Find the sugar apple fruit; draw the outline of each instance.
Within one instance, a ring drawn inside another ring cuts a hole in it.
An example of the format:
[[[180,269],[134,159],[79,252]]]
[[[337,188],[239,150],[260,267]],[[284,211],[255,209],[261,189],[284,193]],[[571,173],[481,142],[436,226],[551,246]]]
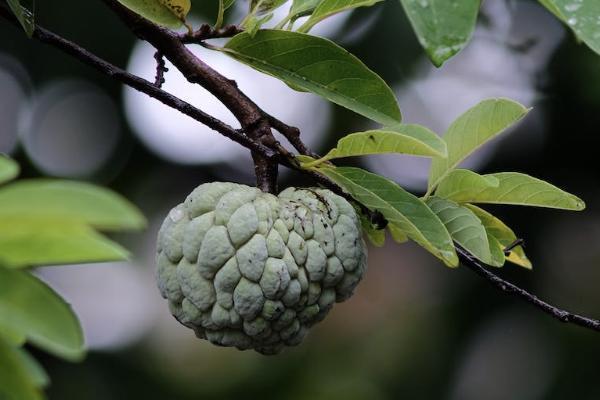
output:
[[[367,251],[361,233],[360,221],[353,207],[343,198],[328,190],[287,188],[277,196],[240,184],[215,182],[200,185],[185,200],[170,211],[159,232],[157,250],[157,281],[162,296],[168,300],[170,310],[177,320],[194,330],[197,336],[220,346],[234,346],[240,349],[254,349],[265,354],[275,354],[284,347],[299,344],[311,326],[324,318],[336,301],[340,302],[350,297],[365,272]]]

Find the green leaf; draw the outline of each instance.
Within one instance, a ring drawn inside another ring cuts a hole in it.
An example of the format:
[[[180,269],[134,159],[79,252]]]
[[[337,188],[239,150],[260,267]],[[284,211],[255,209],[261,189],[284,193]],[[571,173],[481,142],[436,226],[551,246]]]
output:
[[[596,53],[600,54],[600,2],[596,0],[540,0],[540,2],[560,19],[585,43]]]
[[[408,237],[404,231],[393,223],[388,223],[387,227],[393,240],[398,243],[400,244],[404,243],[408,241]]]
[[[35,28],[35,20],[34,16],[33,11],[26,8],[22,5],[20,0],[6,0],[11,10],[23,28],[26,33],[28,37],[32,38]]]
[[[411,23],[421,45],[426,51],[434,65],[439,67],[448,59],[464,48],[473,33],[480,4],[480,0],[400,0]]]
[[[59,357],[73,361],[81,360],[84,356],[83,339],[82,331],[77,318],[68,304],[47,285],[27,272],[0,268],[0,321],[11,330],[23,333],[31,343]]]
[[[25,364],[22,354],[23,350],[12,346],[0,337],[0,399],[13,400],[39,400],[43,399],[42,394],[35,382],[30,375],[29,365]]]
[[[33,385],[38,388],[43,388],[48,386],[50,382],[50,379],[46,372],[40,364],[27,352],[23,349],[18,349],[17,353],[20,357],[22,366],[26,369],[30,380]]]
[[[260,30],[253,38],[247,33],[241,33],[232,38],[222,50],[234,58],[260,71],[271,75],[285,82],[321,96],[330,101],[347,108],[384,125],[397,125],[401,119],[401,114],[393,92],[379,76],[369,69],[357,58],[329,40],[296,32],[276,30]]]
[[[294,20],[302,16],[308,15],[313,12],[320,2],[322,0],[293,0],[288,17],[287,16],[286,20]]]
[[[448,198],[460,203],[478,203],[532,206],[568,210],[579,211],[585,209],[585,203],[577,197],[562,190],[551,184],[536,178],[521,173],[511,172],[504,172],[485,175],[483,177],[493,177],[498,179],[499,183],[498,187],[491,187],[484,189],[479,189],[466,186],[456,189]]]
[[[337,158],[375,154],[394,153],[400,153],[421,156],[435,156],[446,157],[446,146],[444,141],[436,134],[423,126],[415,125],[398,125],[397,127],[381,130],[372,130],[350,134],[339,140],[336,147],[328,152],[324,157],[316,161],[318,163]]]
[[[263,13],[270,12],[278,8],[287,2],[287,0],[252,0],[251,5],[251,9],[259,13]]]
[[[451,201],[437,197],[432,197],[427,200],[427,204],[440,219],[445,226],[454,241],[478,259],[487,264],[491,263],[490,247],[485,229],[481,222],[473,212]]]
[[[223,1],[223,6],[225,11],[226,10],[232,6],[235,2],[237,0],[221,0]]]
[[[360,7],[371,6],[383,0],[322,0],[314,10],[309,18],[303,25],[298,28],[298,32],[307,32],[315,25],[326,18],[341,12]]]
[[[245,30],[250,36],[254,37],[260,28],[267,22],[272,19],[273,15],[271,12],[267,14],[262,16],[263,17],[258,17],[254,15],[249,15],[244,21],[244,26],[243,24]]]
[[[345,167],[333,168],[324,167],[317,170],[344,188],[358,201],[370,209],[379,211],[391,223],[397,225],[408,237],[416,242],[450,266],[458,266],[458,260],[451,237],[444,225],[431,209],[421,200],[403,189],[395,183],[385,178],[358,168]]]
[[[26,336],[21,332],[15,330],[7,326],[3,325],[3,321],[0,321],[0,338],[2,338],[9,343],[14,346],[19,347],[26,343]]]
[[[18,268],[34,266],[126,260],[128,256],[128,252],[120,246],[97,233],[89,227],[81,223],[62,219],[33,218],[24,215],[20,216],[3,217],[0,221],[0,258],[5,265],[10,268]]]
[[[131,10],[147,19],[157,24],[171,28],[178,28],[182,26],[185,16],[189,10],[190,0],[173,0],[169,2],[175,7],[180,6],[182,10],[178,13],[173,11],[173,8],[169,8],[166,4],[168,0],[163,1],[159,0],[116,0],[120,3]]]
[[[470,188],[473,190],[484,190],[488,188],[496,188],[500,185],[498,179],[492,176],[484,176],[469,170],[463,169],[457,169],[448,173],[439,183],[435,192],[436,196],[449,199],[452,198],[455,193],[463,190],[463,188]]]
[[[0,189],[0,218],[17,217],[26,215],[31,218],[52,219],[63,219],[69,221],[77,221],[91,225],[96,228],[108,230],[139,229],[145,227],[145,220],[142,214],[134,206],[121,196],[109,190],[88,183],[69,181],[40,179],[18,181]]]
[[[497,238],[492,235],[489,231],[486,231],[488,241],[490,245],[491,260],[487,264],[491,266],[498,267],[502,267],[505,263],[506,257],[503,251],[503,247],[500,243]]]
[[[11,159],[5,156],[0,154],[0,184],[7,182],[17,177],[20,171],[19,165]]]
[[[367,237],[373,246],[377,247],[382,247],[385,243],[385,230],[374,227],[367,217],[360,213],[360,219],[362,228]]]
[[[513,231],[502,221],[488,212],[476,206],[469,204],[464,205],[471,210],[481,221],[487,232],[496,239],[498,248],[501,252],[508,246],[512,245],[517,239],[517,237]],[[516,246],[506,258],[508,260],[513,263],[528,269],[532,268],[531,262],[527,257],[522,246]],[[489,245],[493,245],[491,241]],[[492,248],[492,255],[494,251]]]
[[[447,159],[433,158],[429,178],[429,191],[436,187],[439,182],[451,171],[476,150],[511,126],[526,115],[528,111],[524,106],[511,100],[501,98],[485,100],[470,109],[453,122],[443,137],[447,144],[448,155]]]

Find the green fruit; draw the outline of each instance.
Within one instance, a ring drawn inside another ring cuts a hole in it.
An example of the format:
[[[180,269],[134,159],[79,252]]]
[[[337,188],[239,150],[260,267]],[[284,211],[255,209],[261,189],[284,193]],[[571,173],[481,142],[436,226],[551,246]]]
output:
[[[328,190],[288,188],[276,196],[239,184],[216,182],[201,185],[192,192],[184,202],[171,210],[159,232],[157,250],[157,279],[161,294],[168,300],[171,313],[183,324],[193,329],[197,336],[222,346],[234,346],[240,349],[254,349],[265,354],[275,354],[284,347],[299,344],[310,327],[324,318],[334,304],[350,297],[366,269],[366,247],[362,239],[359,219],[353,207],[344,199]]]

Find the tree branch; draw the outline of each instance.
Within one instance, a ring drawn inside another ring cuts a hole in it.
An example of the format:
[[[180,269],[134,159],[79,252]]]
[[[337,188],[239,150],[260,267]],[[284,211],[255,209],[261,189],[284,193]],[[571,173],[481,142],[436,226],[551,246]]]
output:
[[[242,28],[236,25],[227,25],[220,28],[214,28],[208,24],[204,24],[192,34],[187,33],[178,35],[182,43],[191,44],[199,44],[205,40],[221,38],[227,38],[232,37],[239,33],[243,32]]]
[[[600,331],[600,321],[576,314],[570,312],[556,307],[540,299],[536,296],[521,288],[499,277],[487,269],[485,265],[481,263],[465,250],[457,246],[457,252],[463,265],[487,280],[495,287],[505,293],[514,295],[531,304],[554,318],[566,323],[572,323],[596,331]]]
[[[339,186],[324,176],[312,171],[302,169],[289,153],[274,140],[270,134],[270,126],[287,136],[298,137],[296,143],[290,140],[300,153],[308,155],[314,154],[299,140],[299,130],[289,126],[264,112],[237,89],[234,82],[225,78],[198,59],[183,46],[186,39],[156,26],[150,23],[144,23],[135,13],[124,18],[132,24],[131,28],[144,38],[148,35],[152,39],[152,43],[175,65],[184,69],[189,80],[210,87],[226,105],[231,104],[244,122],[243,126],[243,132],[258,132],[266,136],[249,137],[244,135],[237,130],[182,100],[162,90],[148,81],[127,72],[109,63],[77,45],[37,25],[33,35],[36,39],[55,47],[104,74],[160,101],[166,105],[183,113],[249,149],[255,154],[267,160],[270,166],[280,164],[309,176],[323,186],[359,205],[372,222],[383,228],[387,222],[379,212],[374,212],[355,200]],[[481,263],[461,247],[457,247],[457,252],[463,265],[487,280],[496,288],[508,294],[515,295],[562,322],[571,323],[600,332],[600,321],[563,310],[541,300],[534,295],[494,274],[485,267],[492,268]],[[0,15],[14,24],[18,24],[12,13],[4,3],[0,3]],[[102,0],[111,5],[121,6],[113,0]],[[259,178],[257,170],[257,179],[273,179],[272,175]],[[165,52],[171,45],[176,46],[170,53]],[[269,129],[269,136],[265,132],[261,129]],[[249,131],[245,129],[244,124],[248,125]],[[265,170],[266,174],[273,173]]]
[[[109,63],[83,48],[70,41],[59,36],[37,25],[33,37],[60,50],[109,77],[127,85],[149,96],[158,100],[164,104],[183,113],[234,141],[251,150],[262,154],[266,157],[273,158],[278,155],[271,149],[254,141],[240,133],[234,128],[215,118],[186,102],[157,87],[153,83],[125,71]],[[4,3],[0,3],[0,15],[18,27],[18,23],[14,16]]]
[[[198,84],[207,90],[223,103],[234,115],[240,123],[244,132],[255,141],[264,144],[276,142],[271,131],[268,119],[264,115],[263,111],[238,88],[236,83],[220,74],[193,54],[185,45],[178,34],[159,26],[131,11],[116,0],[101,0],[106,4],[118,15],[128,28],[141,39],[146,41],[152,45],[166,57],[186,78],[189,82]],[[253,152],[257,185],[262,191],[274,193],[277,191],[277,181],[278,165],[276,161],[266,158],[259,153]]]

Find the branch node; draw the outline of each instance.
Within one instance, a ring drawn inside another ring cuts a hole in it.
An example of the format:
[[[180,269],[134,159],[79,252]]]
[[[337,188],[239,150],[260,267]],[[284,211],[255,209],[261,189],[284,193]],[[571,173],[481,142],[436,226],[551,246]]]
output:
[[[169,69],[165,66],[165,62],[163,53],[158,50],[154,53],[154,58],[157,64],[156,67],[156,72],[154,85],[160,89],[165,82],[165,78],[164,75]]]

